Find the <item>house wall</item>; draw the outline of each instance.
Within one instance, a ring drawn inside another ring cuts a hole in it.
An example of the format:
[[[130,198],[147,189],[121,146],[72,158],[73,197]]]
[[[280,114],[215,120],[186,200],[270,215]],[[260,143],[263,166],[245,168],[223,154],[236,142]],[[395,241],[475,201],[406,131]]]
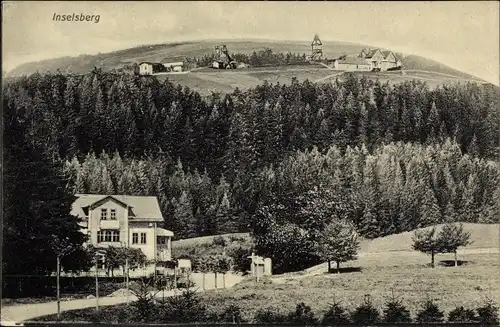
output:
[[[110,245],[119,246],[121,242],[126,242],[127,235],[126,233],[128,213],[128,208],[112,199],[107,199],[106,201],[93,208],[89,209],[88,231],[90,232],[90,243],[94,245]],[[118,230],[120,233],[120,242],[104,242],[98,243],[97,231],[104,229],[107,230]],[[106,209],[107,211],[108,220],[104,221],[101,221],[101,209]],[[116,209],[116,220],[110,220],[111,209]]]
[[[148,64],[141,64],[139,67],[139,74],[144,75],[149,75],[153,74],[153,69],[152,65]]]
[[[129,221],[129,241],[130,239],[129,248],[135,248],[140,249],[146,256],[149,261],[155,259],[156,249],[156,236],[155,223]],[[146,244],[141,244],[141,233],[146,233]],[[133,243],[133,236],[134,232],[138,234],[138,243],[136,244]],[[150,228],[149,224],[153,224]]]
[[[338,69],[345,70],[354,70],[367,71],[371,70],[371,65],[367,64],[353,64],[339,63],[338,65]]]

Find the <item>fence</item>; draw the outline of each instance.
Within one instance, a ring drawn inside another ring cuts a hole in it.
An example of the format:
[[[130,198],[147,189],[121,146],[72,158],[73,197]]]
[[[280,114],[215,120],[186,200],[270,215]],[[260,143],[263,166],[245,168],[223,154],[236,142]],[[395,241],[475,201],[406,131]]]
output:
[[[2,276],[2,298],[13,298],[32,297],[36,298],[45,297],[56,296],[57,276],[45,276],[28,275],[24,276]],[[92,295],[95,291],[95,276],[84,276],[78,277],[60,276],[60,286],[61,294],[71,294],[72,296],[83,295]],[[98,278],[99,284],[99,292],[104,296],[109,294],[117,289],[125,286],[125,279],[121,276],[117,277],[101,276]],[[144,277],[130,277],[130,282],[142,280]],[[182,276],[177,276],[179,287],[182,287]],[[167,278],[174,278],[170,274]],[[152,277],[146,277],[147,280]]]

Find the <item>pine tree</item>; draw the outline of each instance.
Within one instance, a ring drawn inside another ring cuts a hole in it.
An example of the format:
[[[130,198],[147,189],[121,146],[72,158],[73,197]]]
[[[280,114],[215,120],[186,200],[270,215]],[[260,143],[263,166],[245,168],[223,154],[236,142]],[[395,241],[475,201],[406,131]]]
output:
[[[5,136],[4,205],[4,225],[3,274],[45,274],[56,270],[56,256],[60,254],[59,250],[63,242],[66,247],[70,247],[75,251],[80,251],[85,238],[84,234],[80,233],[77,218],[70,215],[71,206],[75,198],[66,187],[68,181],[64,178],[62,167],[48,159],[42,149],[35,144],[31,144],[25,137],[25,131],[11,115],[8,111],[6,117],[6,127],[9,131]],[[79,264],[72,259],[79,256],[63,257],[62,266],[73,268]]]

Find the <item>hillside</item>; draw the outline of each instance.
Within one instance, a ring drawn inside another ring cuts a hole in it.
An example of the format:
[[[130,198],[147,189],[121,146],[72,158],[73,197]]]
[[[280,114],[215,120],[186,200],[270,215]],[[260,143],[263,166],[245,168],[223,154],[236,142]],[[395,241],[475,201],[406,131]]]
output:
[[[147,45],[102,54],[90,55],[85,54],[75,57],[64,57],[23,64],[8,72],[8,76],[16,76],[22,74],[30,74],[37,71],[42,72],[49,71],[54,72],[58,69],[64,72],[84,73],[90,71],[95,67],[99,67],[105,70],[120,68],[125,65],[145,61],[159,61],[169,56],[182,55],[189,57],[200,57],[213,51],[214,45],[224,43],[232,53],[249,53],[269,48],[276,53],[286,52],[299,53],[308,53],[310,49],[310,41],[261,41],[231,40],[208,40],[203,41]],[[432,60],[410,54],[402,60],[404,65],[407,69],[416,69],[448,74],[465,78],[474,78],[474,77]],[[330,42],[324,41],[323,50],[326,57],[335,58],[343,54],[355,53],[368,46],[359,44],[344,42]]]
[[[371,253],[375,253],[399,251],[412,251],[412,240],[413,232],[406,232],[398,234],[392,235],[371,240],[364,240],[361,244],[360,252]],[[499,249],[500,245],[500,224],[482,224],[464,223],[464,230],[471,234],[470,240],[474,242],[466,247],[468,249],[493,249],[491,248]]]

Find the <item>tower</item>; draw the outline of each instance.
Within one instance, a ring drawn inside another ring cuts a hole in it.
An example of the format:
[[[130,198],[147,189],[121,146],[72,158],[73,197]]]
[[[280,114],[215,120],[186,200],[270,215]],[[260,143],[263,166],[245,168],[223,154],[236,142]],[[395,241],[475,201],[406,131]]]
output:
[[[314,61],[321,61],[323,58],[322,43],[318,35],[316,33],[311,44],[312,51],[311,54],[311,60]]]

